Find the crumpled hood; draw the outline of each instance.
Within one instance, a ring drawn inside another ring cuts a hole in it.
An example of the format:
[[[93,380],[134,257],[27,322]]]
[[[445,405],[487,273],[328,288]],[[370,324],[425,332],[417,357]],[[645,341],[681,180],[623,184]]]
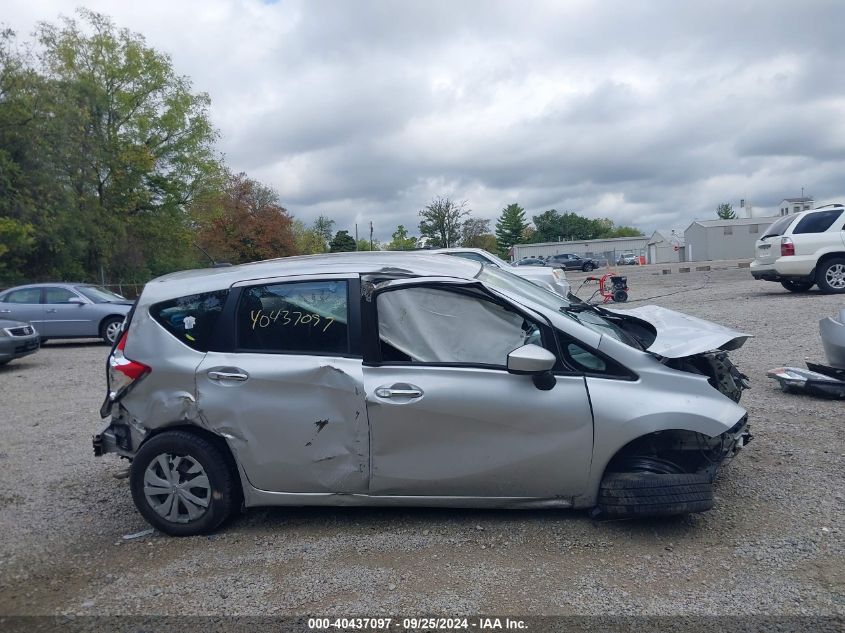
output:
[[[731,350],[740,348],[751,335],[722,326],[716,323],[662,307],[650,305],[625,310],[604,308],[623,317],[633,317],[650,325],[656,330],[656,338],[647,349],[651,352],[667,358],[682,358],[717,349]]]

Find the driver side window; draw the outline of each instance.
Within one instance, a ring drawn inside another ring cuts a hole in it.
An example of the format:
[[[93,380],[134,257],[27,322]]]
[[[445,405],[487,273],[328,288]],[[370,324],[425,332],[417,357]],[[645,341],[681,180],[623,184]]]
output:
[[[476,293],[455,291],[424,287],[414,287],[385,292],[377,297],[379,344],[382,361],[445,364],[484,365],[505,368],[508,353],[521,346],[530,343],[542,345],[542,334],[539,326],[523,316]]]

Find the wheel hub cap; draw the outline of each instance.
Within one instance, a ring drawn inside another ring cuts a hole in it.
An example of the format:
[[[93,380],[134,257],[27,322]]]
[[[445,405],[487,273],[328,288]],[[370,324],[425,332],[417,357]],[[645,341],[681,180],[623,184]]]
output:
[[[151,461],[144,474],[144,494],[148,504],[159,515],[169,521],[176,523],[186,523],[197,520],[204,515],[208,508],[211,497],[211,486],[205,471],[195,459],[187,455],[162,454]]]

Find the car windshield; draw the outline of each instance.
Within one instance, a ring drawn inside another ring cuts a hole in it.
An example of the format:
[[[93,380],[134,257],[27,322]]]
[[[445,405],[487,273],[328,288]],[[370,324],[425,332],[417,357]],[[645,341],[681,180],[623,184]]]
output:
[[[782,235],[796,216],[794,215],[788,215],[774,222],[764,233],[761,239]]]
[[[643,349],[633,338],[615,324],[592,309],[577,312],[567,310],[574,305],[584,305],[579,300],[571,301],[530,282],[523,278],[506,271],[486,266],[482,266],[481,270],[476,277],[484,283],[494,288],[519,294],[551,310],[558,311],[565,316],[602,335],[608,335],[617,340],[637,349]]]
[[[96,303],[123,302],[127,300],[125,298],[102,287],[90,286],[79,286],[75,289],[92,301]]]

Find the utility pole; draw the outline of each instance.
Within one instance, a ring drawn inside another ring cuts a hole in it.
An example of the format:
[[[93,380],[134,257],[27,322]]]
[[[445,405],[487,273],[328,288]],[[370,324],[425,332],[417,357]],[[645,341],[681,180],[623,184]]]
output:
[[[371,220],[369,223],[369,228],[370,240],[369,238],[370,244],[370,251],[374,250],[373,249],[373,225]]]
[[[358,251],[358,226],[356,222],[355,224],[355,241],[356,247],[355,245],[355,250]]]

